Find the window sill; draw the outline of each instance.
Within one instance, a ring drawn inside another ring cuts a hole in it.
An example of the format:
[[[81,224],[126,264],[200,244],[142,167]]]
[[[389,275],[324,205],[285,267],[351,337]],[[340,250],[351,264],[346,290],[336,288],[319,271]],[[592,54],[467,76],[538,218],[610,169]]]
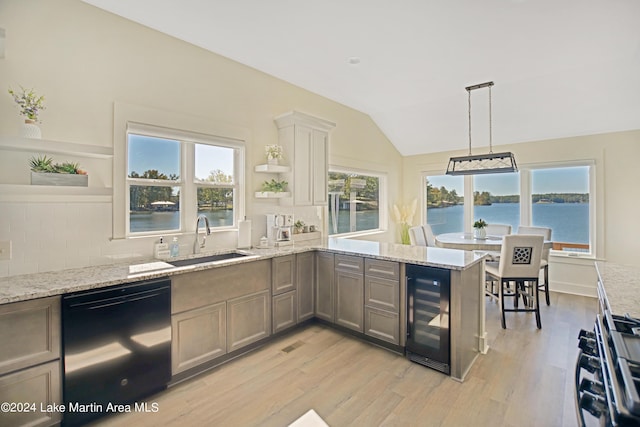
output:
[[[331,234],[327,236],[330,238],[355,238],[359,237],[372,235],[381,234],[385,233],[388,230],[376,229],[374,230],[366,230],[354,232],[345,233],[337,234]]]

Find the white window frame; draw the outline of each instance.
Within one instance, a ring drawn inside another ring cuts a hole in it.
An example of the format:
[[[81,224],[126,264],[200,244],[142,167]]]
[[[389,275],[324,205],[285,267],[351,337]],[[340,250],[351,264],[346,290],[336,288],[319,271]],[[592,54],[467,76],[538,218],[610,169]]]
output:
[[[551,255],[595,259],[596,249],[596,199],[596,160],[580,160],[578,161],[571,161],[549,162],[519,165],[520,215],[520,225],[531,225],[532,217],[532,202],[531,170],[543,169],[579,167],[589,167],[589,252],[579,252],[552,250]],[[473,220],[473,203],[474,197],[473,176],[468,175],[464,177],[464,226],[465,232],[471,232]],[[443,175],[442,170],[437,171],[422,171],[421,176],[421,221],[426,221],[426,177]]]
[[[327,173],[327,180],[330,172],[340,173],[364,175],[378,178],[379,188],[379,199],[378,228],[358,231],[334,234],[328,234],[331,227],[330,218],[327,210],[327,236],[332,237],[341,238],[359,236],[378,233],[387,231],[388,227],[387,200],[387,173],[355,168],[348,168],[340,166],[333,166],[329,165]],[[330,210],[330,197],[327,206]]]
[[[217,185],[195,180],[195,143],[234,148],[234,225],[230,226],[212,228],[212,232],[233,231],[237,229],[237,223],[245,214],[245,173],[245,148],[251,134],[247,129],[202,118],[122,103],[115,103],[114,114],[113,239],[124,239],[151,236],[165,236],[194,233],[196,228],[197,208],[197,188]],[[180,203],[180,230],[139,232],[131,233],[129,229],[129,187],[138,180],[128,178],[128,132],[181,141],[181,163],[180,180],[174,181],[141,179],[145,184],[181,186]]]

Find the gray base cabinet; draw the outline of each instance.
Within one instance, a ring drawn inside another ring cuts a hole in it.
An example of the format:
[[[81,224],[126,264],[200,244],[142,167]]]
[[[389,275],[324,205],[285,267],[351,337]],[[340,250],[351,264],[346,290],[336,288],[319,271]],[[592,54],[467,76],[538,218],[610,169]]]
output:
[[[364,261],[362,257],[349,256],[343,255],[335,255],[335,324],[360,332],[364,332]]]
[[[173,335],[172,350],[172,370],[173,374],[179,373],[226,354],[226,303],[222,302],[172,316],[172,331]]]
[[[271,304],[272,260],[261,260],[179,275],[172,277],[172,374],[175,375],[200,365],[269,336],[271,332]]]
[[[61,325],[59,296],[3,305],[0,305],[0,402],[17,403],[29,403],[35,405],[36,410],[12,412],[0,411],[0,425],[15,426],[48,426],[60,422],[62,414],[58,412],[44,412],[40,409],[62,404],[61,386],[60,341]]]

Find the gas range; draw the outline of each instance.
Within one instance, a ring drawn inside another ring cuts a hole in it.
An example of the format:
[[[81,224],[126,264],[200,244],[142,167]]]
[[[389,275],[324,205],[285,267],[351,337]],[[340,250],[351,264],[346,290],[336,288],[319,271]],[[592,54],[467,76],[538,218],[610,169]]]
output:
[[[581,331],[579,337],[580,350],[576,365],[576,403],[579,423],[583,426],[593,425],[608,426],[640,426],[640,319],[613,315],[606,309],[602,314],[597,316],[593,331]],[[591,415],[585,418],[585,412]]]

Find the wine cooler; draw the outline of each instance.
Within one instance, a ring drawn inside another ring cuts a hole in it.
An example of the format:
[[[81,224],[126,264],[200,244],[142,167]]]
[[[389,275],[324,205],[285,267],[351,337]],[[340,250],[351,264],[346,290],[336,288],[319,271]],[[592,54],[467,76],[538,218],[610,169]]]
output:
[[[449,314],[450,280],[450,270],[409,264],[406,268],[407,302],[407,328],[406,355],[412,361],[450,375],[450,336],[449,332],[450,324]]]

